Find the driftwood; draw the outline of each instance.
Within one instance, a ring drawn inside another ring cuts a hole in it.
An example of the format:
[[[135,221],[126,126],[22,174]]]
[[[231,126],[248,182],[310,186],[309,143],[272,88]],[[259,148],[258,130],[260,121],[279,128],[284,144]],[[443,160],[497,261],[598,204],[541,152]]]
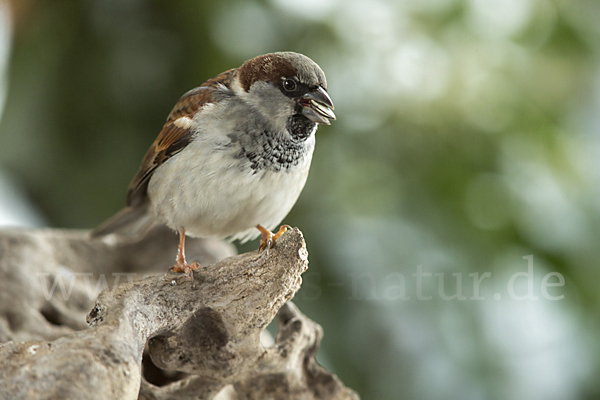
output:
[[[315,359],[322,333],[321,327],[307,318],[289,301],[300,288],[302,274],[308,267],[306,247],[300,231],[294,229],[283,235],[269,252],[253,252],[235,256],[232,246],[217,240],[189,240],[186,247],[189,259],[200,261],[204,267],[196,271],[194,288],[186,275],[164,272],[175,254],[176,235],[164,229],[156,229],[141,241],[119,241],[113,235],[101,240],[89,240],[87,232],[51,230],[0,230],[0,399],[358,399],[357,395],[342,384],[336,376],[319,366]],[[260,336],[276,315],[279,329],[274,345],[263,347]],[[159,273],[144,277],[152,269]],[[97,289],[105,288],[96,298]]]

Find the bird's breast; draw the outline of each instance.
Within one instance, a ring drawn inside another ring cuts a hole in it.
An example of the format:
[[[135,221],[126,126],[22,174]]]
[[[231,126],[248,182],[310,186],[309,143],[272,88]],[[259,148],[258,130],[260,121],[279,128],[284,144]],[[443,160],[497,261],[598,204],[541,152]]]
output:
[[[152,214],[173,229],[185,228],[190,236],[205,237],[232,237],[244,240],[259,235],[255,227],[258,223],[272,230],[286,216],[295,203],[306,181],[314,147],[314,135],[300,144],[288,144],[270,139],[250,145],[223,135],[198,135],[186,148],[158,168],[151,179],[148,188]]]

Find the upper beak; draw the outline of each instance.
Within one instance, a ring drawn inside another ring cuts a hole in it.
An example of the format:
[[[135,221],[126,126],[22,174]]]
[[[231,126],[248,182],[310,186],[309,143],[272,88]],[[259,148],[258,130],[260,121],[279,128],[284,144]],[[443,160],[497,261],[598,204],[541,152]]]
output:
[[[321,86],[301,97],[300,103],[302,106],[302,114],[313,122],[330,125],[329,119],[335,120],[336,116],[333,112],[334,106],[331,99],[327,93]]]

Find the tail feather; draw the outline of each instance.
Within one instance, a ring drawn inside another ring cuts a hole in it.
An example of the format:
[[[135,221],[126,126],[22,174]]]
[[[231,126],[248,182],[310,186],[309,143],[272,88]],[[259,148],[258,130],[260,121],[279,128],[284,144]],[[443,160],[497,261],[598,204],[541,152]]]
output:
[[[146,233],[155,223],[154,219],[147,213],[147,206],[143,206],[139,207],[126,207],[92,231],[91,238],[104,236],[112,233],[116,233],[125,236],[137,236]]]

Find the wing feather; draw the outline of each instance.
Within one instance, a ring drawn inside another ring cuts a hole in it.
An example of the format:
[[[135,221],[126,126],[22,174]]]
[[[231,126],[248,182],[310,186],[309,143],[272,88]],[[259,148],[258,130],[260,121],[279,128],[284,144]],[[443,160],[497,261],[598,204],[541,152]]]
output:
[[[210,79],[198,87],[189,91],[182,96],[170,113],[165,124],[158,136],[149,149],[143,159],[139,170],[129,185],[127,200],[127,206],[134,207],[142,205],[146,202],[148,185],[154,171],[163,163],[184,149],[191,141],[195,132],[192,126],[192,120],[198,111],[206,105],[217,100],[216,92],[224,88],[230,88],[234,68]]]

